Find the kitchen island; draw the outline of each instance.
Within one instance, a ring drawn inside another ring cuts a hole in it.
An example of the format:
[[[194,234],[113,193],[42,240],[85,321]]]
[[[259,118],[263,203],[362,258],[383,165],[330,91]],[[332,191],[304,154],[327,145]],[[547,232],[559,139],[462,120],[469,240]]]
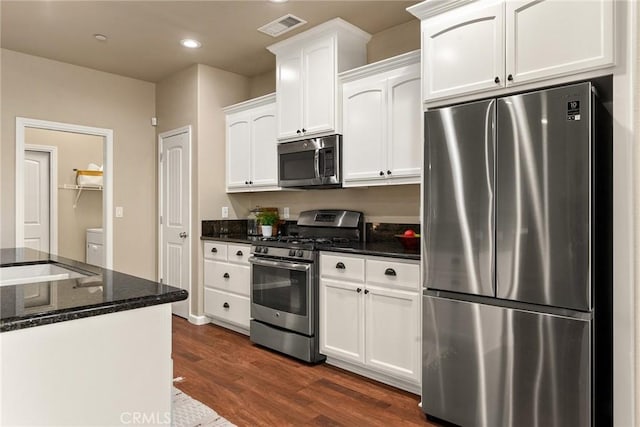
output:
[[[171,302],[187,299],[187,291],[125,274],[24,248],[0,249],[0,425],[80,425],[171,424],[172,363],[171,356]]]

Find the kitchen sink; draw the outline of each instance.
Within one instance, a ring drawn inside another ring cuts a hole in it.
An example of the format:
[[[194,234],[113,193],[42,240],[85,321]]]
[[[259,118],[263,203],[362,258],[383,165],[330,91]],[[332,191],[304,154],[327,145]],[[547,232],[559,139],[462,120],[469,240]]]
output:
[[[0,286],[15,285],[20,284],[69,279],[87,277],[90,273],[85,274],[77,271],[66,268],[58,264],[47,263],[41,264],[22,265],[16,266],[0,267]]]

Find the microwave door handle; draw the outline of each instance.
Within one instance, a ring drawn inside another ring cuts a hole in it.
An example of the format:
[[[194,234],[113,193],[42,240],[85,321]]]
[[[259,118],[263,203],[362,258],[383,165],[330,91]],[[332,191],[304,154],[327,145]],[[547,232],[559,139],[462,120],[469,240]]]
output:
[[[315,176],[317,179],[321,179],[319,167],[320,159],[320,150],[315,150],[314,155],[314,166]]]

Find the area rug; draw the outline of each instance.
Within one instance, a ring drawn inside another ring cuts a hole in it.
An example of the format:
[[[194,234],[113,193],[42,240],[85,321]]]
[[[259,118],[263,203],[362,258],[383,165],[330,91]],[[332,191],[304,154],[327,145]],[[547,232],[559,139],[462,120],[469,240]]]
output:
[[[236,427],[235,425],[218,414],[212,409],[197,400],[192,398],[177,388],[173,387],[173,419],[172,426],[177,427]]]

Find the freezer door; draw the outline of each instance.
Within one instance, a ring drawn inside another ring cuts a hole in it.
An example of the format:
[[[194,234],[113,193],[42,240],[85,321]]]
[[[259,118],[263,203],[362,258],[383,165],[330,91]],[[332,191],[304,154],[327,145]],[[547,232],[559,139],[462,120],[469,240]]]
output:
[[[463,426],[541,426],[591,426],[591,390],[590,321],[435,297],[425,296],[424,301],[422,406],[426,414]]]
[[[436,289],[490,296],[494,296],[493,276],[494,246],[494,201],[495,99],[429,111],[425,113],[425,171],[427,171],[424,188],[424,222],[426,287]]]
[[[497,173],[496,178],[496,259],[497,297],[507,299],[587,311],[591,309],[590,245],[591,131],[591,84],[586,83],[577,85],[498,99]]]

